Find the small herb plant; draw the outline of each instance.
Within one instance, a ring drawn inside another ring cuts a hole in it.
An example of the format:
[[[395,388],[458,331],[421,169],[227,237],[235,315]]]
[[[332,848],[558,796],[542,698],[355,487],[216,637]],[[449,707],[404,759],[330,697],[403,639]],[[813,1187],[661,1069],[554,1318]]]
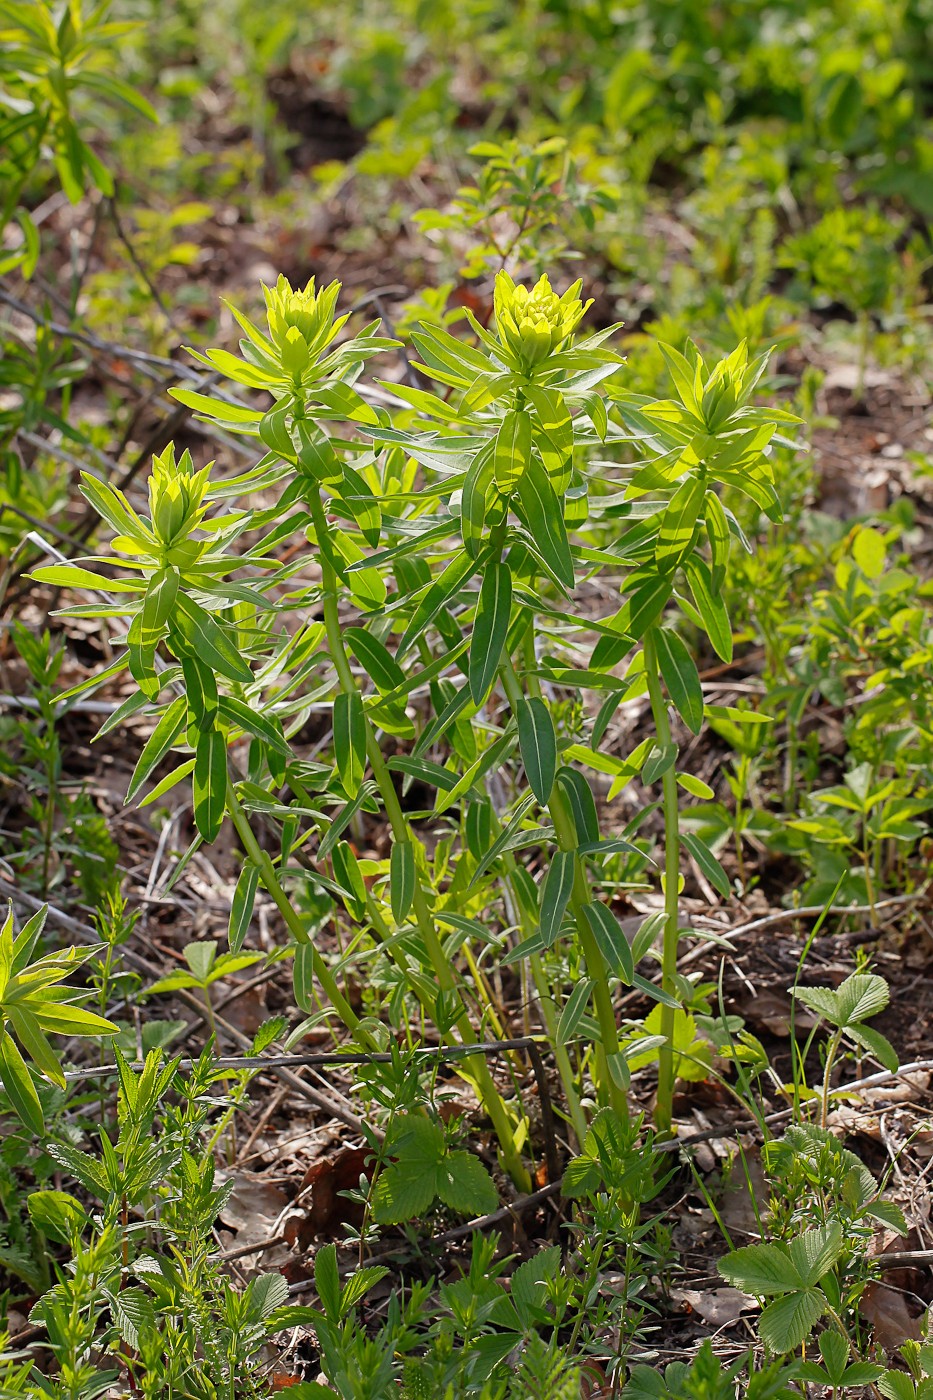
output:
[[[109,553],[35,571],[39,581],[111,595],[110,616],[128,618],[124,652],[107,675],[128,669],[138,688],[106,727],[146,710],[158,720],[129,784],[132,796],[172,757],[153,794],[190,779],[198,840],[211,842],[229,819],[245,851],[236,920],[243,928],[259,881],[270,892],[294,944],[296,997],[304,1006],[316,981],[334,1013],[363,1047],[376,1045],[377,1021],[353,1010],[341,985],[343,969],[324,958],[289,892],[299,880],[336,896],[354,943],[363,932],[373,941],[358,957],[392,961],[415,1001],[447,1038],[468,1046],[476,1037],[466,1005],[475,998],[493,1015],[471,946],[495,937],[506,960],[526,968],[557,1055],[571,1123],[582,1142],[581,1071],[590,1060],[599,1101],[626,1112],[627,1050],[613,1004],[613,987],[636,980],[633,952],[610,907],[592,888],[602,860],[632,843],[602,830],[587,770],[612,775],[612,796],[635,779],[663,790],[665,911],[661,941],[658,1127],[670,1128],[682,849],[724,896],[730,883],[706,844],[680,826],[678,787],[703,798],[711,792],[679,766],[672,716],[695,735],[708,712],[747,726],[765,716],[706,706],[696,666],[677,626],[683,620],[702,630],[725,661],[733,641],[722,592],[731,550],[749,547],[720,490],[742,493],[774,520],[781,514],[768,469],[767,447],[792,415],[752,401],[767,359],[750,362],[743,345],[710,369],[696,350],[663,347],[675,396],[659,401],[626,393],[611,328],[580,338],[580,283],[557,296],[544,275],[530,291],[501,272],[496,279],[493,330],[468,315],[473,342],[431,324],[411,333],[423,373],[447,395],[392,382],[392,412],[356,384],[367,361],[394,348],[371,325],[352,335],[336,309],[339,286],[266,289],[266,328],[233,311],[244,331],[239,357],[218,349],[198,357],[237,391],[265,391],[273,405],[265,410],[183,389],[175,397],[225,429],[255,438],[264,455],[240,477],[219,479],[170,447],[154,459],[146,516],[113,486],[85,475],[84,492],[115,536]],[[461,1061],[494,1124],[504,1165],[519,1185],[528,1184],[521,1150],[529,1131],[477,1055]],[[345,830],[357,814],[385,812],[393,838],[388,883],[367,888]],[[621,700],[648,693],[655,732],[629,755],[616,757],[602,739]],[[332,704],[333,744],[328,761],[304,762],[291,746],[311,695]],[[574,600],[581,582],[604,569],[623,579],[622,605],[606,617],[577,616]],[[406,813],[396,784],[417,779],[436,793],[432,812]],[[565,938],[575,975],[570,995],[549,976],[552,950]],[[556,701],[566,691],[595,694],[597,713],[569,712]],[[229,503],[260,490],[278,495],[273,508]],[[259,836],[270,820],[282,831],[275,857]],[[536,884],[526,859],[538,850],[546,871]],[[93,570],[103,561],[120,567],[115,581]],[[494,919],[462,914],[465,900]],[[308,541],[283,563],[283,545]],[[502,929],[511,925],[519,936],[502,947]],[[643,957],[658,924],[634,948]]]

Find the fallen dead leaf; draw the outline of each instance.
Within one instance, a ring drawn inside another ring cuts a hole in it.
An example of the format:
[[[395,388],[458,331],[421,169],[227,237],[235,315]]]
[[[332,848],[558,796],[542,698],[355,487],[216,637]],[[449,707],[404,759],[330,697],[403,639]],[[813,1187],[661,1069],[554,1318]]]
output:
[[[276,1226],[282,1211],[288,1206],[289,1198],[284,1192],[264,1178],[245,1171],[235,1173],[235,1186],[220,1216],[221,1223],[236,1232],[238,1247],[261,1242],[271,1237],[278,1232]]]
[[[912,1316],[908,1310],[904,1294],[887,1284],[875,1282],[868,1285],[863,1294],[859,1306],[862,1316],[872,1325],[875,1343],[887,1353],[896,1351],[906,1340],[919,1340],[921,1336],[919,1319]]]
[[[722,1221],[731,1236],[743,1236],[747,1239],[757,1238],[760,1231],[760,1222],[767,1214],[770,1191],[757,1147],[753,1147],[745,1150],[744,1160],[739,1155],[733,1159],[728,1175],[724,1182],[724,1190],[719,1209]]]
[[[304,1208],[289,1215],[284,1224],[283,1231],[289,1244],[300,1250],[308,1250],[318,1235],[336,1233],[342,1224],[349,1224],[357,1228],[362,1224],[363,1208],[359,1203],[349,1200],[339,1193],[358,1187],[361,1175],[371,1181],[373,1173],[370,1148],[345,1148],[338,1152],[313,1164],[305,1173],[299,1194]]]
[[[757,1307],[756,1299],[730,1286],[713,1290],[671,1289],[671,1296],[674,1300],[684,1306],[685,1311],[692,1311],[712,1326],[719,1327],[736,1321],[744,1311]]]

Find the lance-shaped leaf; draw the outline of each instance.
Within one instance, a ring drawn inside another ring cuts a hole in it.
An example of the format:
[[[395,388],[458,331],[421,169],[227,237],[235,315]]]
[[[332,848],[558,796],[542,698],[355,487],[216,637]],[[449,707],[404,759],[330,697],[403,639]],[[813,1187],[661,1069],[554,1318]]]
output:
[[[390,901],[393,917],[398,926],[405,922],[412,905],[415,891],[416,873],[414,849],[410,841],[399,841],[392,844],[390,863]]]
[[[485,696],[496,674],[507,636],[511,614],[512,590],[511,572],[507,564],[500,560],[491,559],[486,565],[474,622],[469,658],[469,684],[474,703],[479,704]]]
[[[387,693],[405,685],[405,675],[401,667],[382,642],[360,627],[347,627],[344,632],[344,638],[355,658],[364,669],[380,692]]]
[[[704,499],[703,479],[698,475],[688,477],[677,489],[661,516],[655,554],[658,567],[667,572],[672,571],[683,559],[691,548],[701,507]]]
[[[733,892],[728,877],[717,859],[703,841],[693,833],[681,832],[681,841],[696,861],[701,872],[717,892],[724,898],[729,898]]]
[[[565,1045],[571,1041],[586,1012],[593,985],[592,979],[584,977],[574,987],[563,1008],[557,1025],[556,1038],[558,1044]]]
[[[253,678],[252,671],[231,639],[221,625],[191,598],[180,592],[177,597],[170,625],[173,642],[178,644],[179,653],[194,656],[229,680],[249,684]]]
[[[584,905],[584,914],[599,948],[611,971],[627,986],[631,986],[636,975],[631,947],[619,922],[606,905],[595,901]]]
[[[334,487],[337,499],[342,502],[350,513],[368,544],[374,548],[379,546],[382,523],[382,514],[380,506],[370,486],[358,472],[344,462],[342,466],[343,480]]]
[[[543,466],[536,458],[532,457],[518,484],[518,499],[515,508],[527,528],[537,550],[558,581],[568,588],[574,586],[574,566],[565,524],[562,505]]]
[[[598,815],[592,789],[582,773],[566,764],[558,769],[556,780],[560,786],[570,805],[578,841],[584,843],[599,841]]]
[[[337,769],[346,794],[352,798],[358,793],[365,773],[367,727],[362,698],[356,690],[336,696],[333,709],[334,751]]]
[[[152,633],[145,631],[141,611],[132,618],[127,634],[127,659],[130,672],[143,694],[150,700],[157,698],[161,687],[160,682],[155,670],[155,660],[158,637],[153,639]]]
[[[193,804],[195,823],[199,834],[208,843],[215,841],[223,821],[227,789],[227,757],[225,736],[218,729],[199,734],[196,748],[193,775]]]
[[[338,841],[333,849],[332,858],[335,880],[339,886],[349,913],[356,921],[362,921],[366,913],[366,889],[359,863],[354,851],[347,842]]]
[[[505,414],[496,437],[493,459],[495,484],[503,494],[509,495],[522,479],[531,461],[532,451],[531,417],[527,411],[512,409]]]
[[[550,947],[557,938],[573,889],[576,870],[576,855],[574,851],[556,851],[551,861],[541,887],[539,911],[541,937],[545,947]]]
[[[731,546],[731,535],[725,510],[717,494],[710,489],[705,495],[705,521],[711,552],[712,563],[710,584],[712,595],[719,596],[725,580]]]
[[[637,577],[630,581],[632,590],[621,609],[612,620],[613,627],[618,629],[619,633],[633,640],[640,640],[648,629],[656,623],[661,616],[672,594],[672,583],[668,576],[653,574],[646,577]],[[603,664],[601,651],[612,643],[610,638],[600,638],[593,652],[592,664],[598,668]]]
[[[164,756],[169,752],[185,728],[187,716],[187,703],[184,696],[178,696],[168,707],[159,720],[155,729],[146,742],[132,775],[126,797],[127,802],[131,801],[139,789]]]
[[[36,1088],[24,1059],[12,1038],[4,1028],[0,1028],[0,1080],[18,1117],[38,1138],[44,1133],[44,1119]]]
[[[558,495],[563,494],[570,482],[574,441],[572,420],[562,395],[557,389],[546,389],[537,385],[528,385],[525,390],[526,396],[535,407],[536,415],[533,425],[533,437],[545,467]]]
[[[694,734],[698,734],[702,726],[704,709],[702,686],[696,665],[681,637],[671,629],[660,627],[654,633],[659,667],[672,702],[686,725]]]
[[[731,662],[733,655],[733,636],[727,610],[721,596],[715,596],[709,568],[694,552],[684,559],[684,566],[696,607],[692,619],[705,630],[718,656],[725,662]],[[685,603],[685,610],[691,611]]]
[[[482,553],[476,560],[472,558],[463,550],[455,556],[426,591],[410,619],[398,648],[397,656],[400,660],[423,634],[443,607],[454,597],[477,570],[483,559]]]
[[[536,696],[518,701],[516,714],[521,756],[529,785],[541,805],[546,806],[550,799],[556,774],[557,762],[557,743],[553,720],[547,705],[541,697]]]
[[[488,496],[494,480],[494,466],[492,453],[486,446],[477,453],[468,472],[462,489],[461,502],[461,531],[465,549],[472,558],[476,559],[481,551]]]
[[[219,699],[216,678],[213,671],[196,656],[185,655],[181,659],[187,702],[198,732],[205,732],[214,728],[219,711]]]
[[[251,861],[246,861],[240,871],[231,906],[228,930],[228,947],[231,952],[238,953],[242,947],[251,922],[259,881],[259,867]]]

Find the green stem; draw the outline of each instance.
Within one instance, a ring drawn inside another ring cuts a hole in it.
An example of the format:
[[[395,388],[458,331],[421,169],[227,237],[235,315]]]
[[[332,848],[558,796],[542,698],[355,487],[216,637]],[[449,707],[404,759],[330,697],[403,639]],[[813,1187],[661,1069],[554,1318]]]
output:
[[[515,1143],[515,1129],[504,1102],[492,1078],[485,1058],[479,1055],[462,1061],[462,1070],[468,1070],[494,1127],[500,1144],[503,1166],[519,1189],[529,1191],[532,1182]],[[461,1042],[466,1045],[475,1044],[477,1039],[462,1001],[453,968],[440,940],[420,878],[416,875],[413,903],[413,912],[439,987],[459,998],[460,1010],[455,1023]],[[341,687],[347,694],[357,689],[341,635],[335,574],[323,551],[321,560],[324,622],[329,653]],[[368,761],[381,796],[394,841],[404,843],[409,841],[408,826],[390,773],[385,762],[373,725],[366,716],[366,748]],[[316,531],[325,533],[328,528],[319,494],[311,492],[309,502]]]
[[[662,988],[670,997],[675,995],[679,929],[680,835],[679,826],[679,806],[675,768],[673,764],[663,775],[662,784],[665,837],[665,871],[664,880],[665,918],[662,947]],[[659,1050],[659,1074],[655,1121],[660,1133],[670,1134],[672,1124],[674,1073],[674,1008],[662,1003],[660,1031],[666,1042]],[[650,629],[644,639],[645,671],[657,741],[662,748],[671,744],[671,733],[667,705],[662,694],[655,641]]]
[[[227,809],[244,850],[250,859],[258,866],[263,884],[282,916],[287,927],[298,943],[311,945],[312,971],[347,1029],[355,1033],[360,1029],[360,1021],[339,988],[329,967],[310,939],[308,932],[280,883],[271,858],[261,847],[239,802],[232,783],[228,783],[226,802]],[[376,1048],[370,1037],[361,1032],[361,1039],[370,1050]]]
[[[581,1105],[574,1074],[567,1048],[557,1039],[558,1013],[540,955],[532,954],[528,960],[542,1019],[555,1059],[577,1144],[582,1149],[587,1129],[586,1119]],[[508,900],[514,911],[515,918],[524,939],[533,936],[536,931],[530,921],[515,887],[516,859],[510,851],[504,861]],[[498,823],[493,834],[499,835],[501,828]]]
[[[827,1047],[822,1087],[821,1120],[820,1127],[825,1130],[827,1125],[831,1075],[835,1060],[842,1038],[842,1030],[837,1030],[831,1038]]]
[[[596,1051],[599,1084],[612,1107],[622,1116],[627,1118],[628,1108],[625,1090],[614,1080],[609,1067],[609,1056],[622,1053],[606,964],[584,912],[585,906],[591,901],[586,872],[582,859],[576,854],[574,864],[574,878],[570,906],[588,974],[593,983],[593,1001],[600,1032],[600,1039]],[[578,844],[577,834],[571,813],[559,788],[555,785],[547,806],[561,851],[576,852]],[[505,657],[500,672],[508,700],[514,712],[522,698],[521,687],[511,659]]]

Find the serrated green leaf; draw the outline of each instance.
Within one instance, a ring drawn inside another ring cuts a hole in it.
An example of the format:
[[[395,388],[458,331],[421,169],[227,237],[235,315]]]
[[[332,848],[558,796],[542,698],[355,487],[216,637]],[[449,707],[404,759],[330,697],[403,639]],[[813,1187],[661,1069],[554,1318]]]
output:
[[[769,1352],[774,1355],[781,1355],[795,1350],[802,1345],[825,1310],[826,1300],[817,1289],[807,1288],[771,1302],[763,1309],[758,1321],[759,1336]]]
[[[435,1180],[435,1194],[447,1205],[462,1215],[478,1216],[490,1213],[498,1208],[499,1200],[497,1191],[491,1176],[478,1157],[468,1151],[456,1150],[447,1153],[437,1168]]]

